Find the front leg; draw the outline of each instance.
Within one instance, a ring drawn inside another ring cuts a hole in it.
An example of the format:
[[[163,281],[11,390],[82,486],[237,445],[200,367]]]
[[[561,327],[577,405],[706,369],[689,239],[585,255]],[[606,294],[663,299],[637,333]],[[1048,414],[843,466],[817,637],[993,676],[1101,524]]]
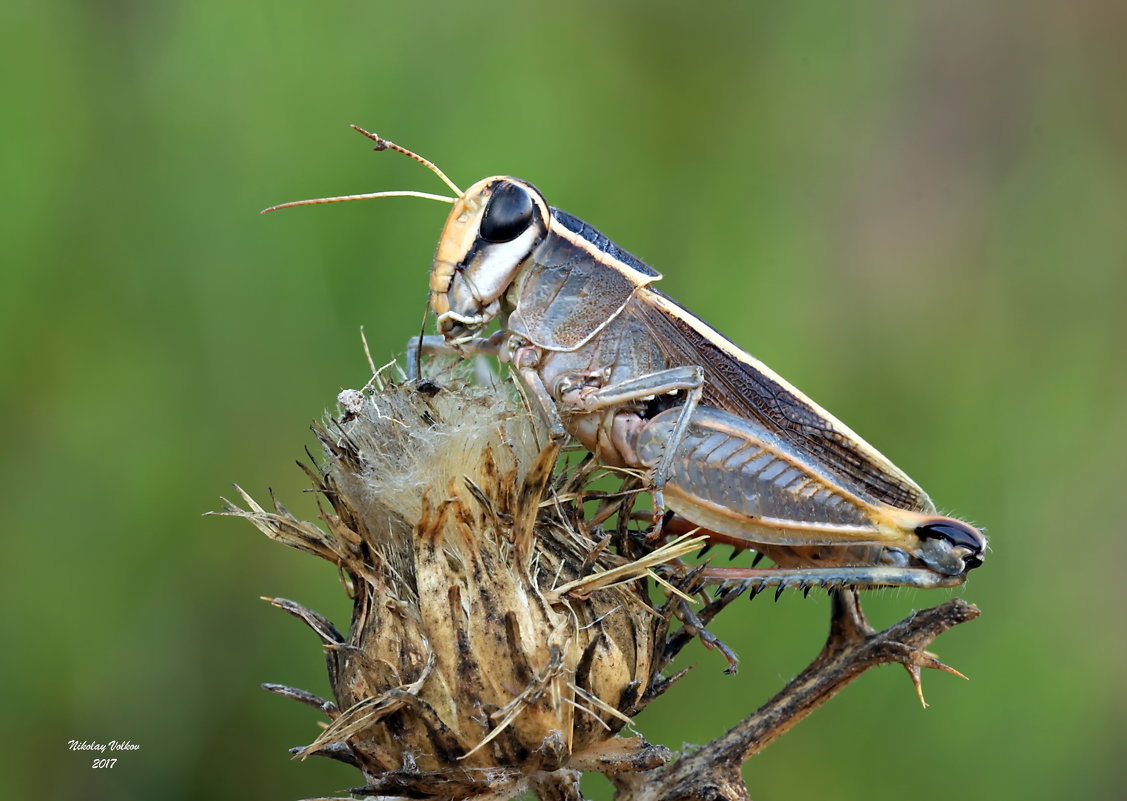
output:
[[[539,371],[541,358],[540,350],[528,344],[514,349],[510,360],[517,372],[523,384],[532,398],[548,430],[552,443],[559,443],[566,439],[567,434],[556,402],[546,388]]]
[[[449,342],[441,335],[432,335],[412,337],[407,344],[407,380],[416,381],[420,379],[420,355],[454,355],[465,358],[476,355],[498,357],[504,337],[500,330],[488,337],[474,338],[456,345]]]

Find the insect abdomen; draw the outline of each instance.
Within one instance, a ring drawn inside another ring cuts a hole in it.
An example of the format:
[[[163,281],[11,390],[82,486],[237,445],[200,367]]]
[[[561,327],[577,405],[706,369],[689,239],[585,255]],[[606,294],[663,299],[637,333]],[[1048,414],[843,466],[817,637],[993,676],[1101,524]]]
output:
[[[821,541],[835,543],[877,539],[876,528],[866,512],[866,503],[843,489],[791,446],[754,423],[713,408],[698,407],[675,453],[671,477],[665,489],[667,505],[695,523],[748,540],[753,529],[757,542],[811,544]],[[658,415],[641,430],[636,446],[641,461],[649,467],[658,463],[674,428],[680,408],[672,408]]]

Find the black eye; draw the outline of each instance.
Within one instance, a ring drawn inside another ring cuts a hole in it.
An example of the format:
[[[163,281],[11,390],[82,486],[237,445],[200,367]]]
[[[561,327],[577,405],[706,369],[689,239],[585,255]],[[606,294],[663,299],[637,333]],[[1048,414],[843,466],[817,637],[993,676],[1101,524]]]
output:
[[[479,230],[480,237],[490,242],[501,243],[513,240],[527,229],[533,218],[533,201],[528,192],[518,184],[506,183],[493,194],[483,216]]]

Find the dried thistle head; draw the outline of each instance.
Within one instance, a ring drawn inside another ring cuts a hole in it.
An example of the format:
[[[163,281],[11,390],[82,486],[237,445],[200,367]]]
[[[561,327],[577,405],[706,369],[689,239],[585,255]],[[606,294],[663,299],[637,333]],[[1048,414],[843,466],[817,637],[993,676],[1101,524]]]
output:
[[[602,530],[586,531],[575,483],[563,490],[555,477],[557,451],[540,448],[532,418],[513,398],[496,388],[388,386],[370,395],[348,394],[345,419],[314,427],[326,455],[320,470],[307,470],[330,509],[321,508],[321,526],[298,520],[278,503],[268,512],[243,493],[246,510],[229,504],[227,512],[247,518],[270,537],[338,564],[355,605],[347,638],[314,612],[279,598],[272,602],[308,622],[325,644],[335,705],[291,688],[271,688],[324,709],[333,720],[300,755],[323,754],[353,763],[366,775],[365,793],[449,797],[485,792],[509,798],[562,767],[613,772],[652,767],[668,753],[637,738],[616,740],[615,734],[670,681],[661,677],[668,615],[651,607],[644,584],[648,568],[697,546],[682,542],[632,561],[598,546]]]

